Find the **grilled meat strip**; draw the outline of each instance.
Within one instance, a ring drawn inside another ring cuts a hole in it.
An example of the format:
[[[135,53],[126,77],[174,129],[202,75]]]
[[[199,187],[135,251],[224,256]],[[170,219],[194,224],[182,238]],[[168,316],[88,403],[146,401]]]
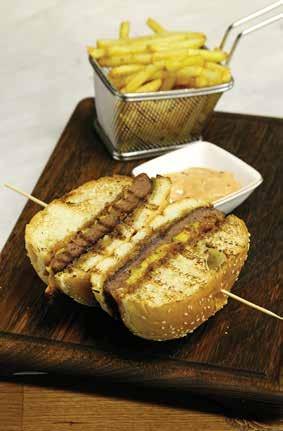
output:
[[[149,195],[152,189],[152,182],[146,174],[141,174],[134,178],[132,185],[126,190],[113,202],[111,202],[93,222],[83,229],[75,234],[71,240],[66,244],[63,250],[54,255],[50,263],[51,272],[56,273],[63,270],[76,258],[83,254],[101,238],[111,231]]]
[[[138,290],[139,282],[133,283],[127,286],[126,280],[130,277],[132,269],[136,268],[161,246],[168,244],[168,248],[166,253],[173,253],[180,252],[183,245],[178,239],[177,235],[186,230],[189,234],[186,238],[186,244],[190,243],[193,244],[201,238],[206,233],[215,230],[221,225],[224,220],[224,214],[213,208],[206,207],[196,209],[182,219],[166,230],[155,234],[149,243],[145,245],[138,255],[132,259],[122,268],[109,278],[105,286],[105,291],[108,301],[114,312],[118,310],[114,303],[113,298],[119,304],[119,288],[123,287],[123,294],[128,291]],[[152,264],[148,265],[148,271],[155,265],[160,265],[164,256]]]

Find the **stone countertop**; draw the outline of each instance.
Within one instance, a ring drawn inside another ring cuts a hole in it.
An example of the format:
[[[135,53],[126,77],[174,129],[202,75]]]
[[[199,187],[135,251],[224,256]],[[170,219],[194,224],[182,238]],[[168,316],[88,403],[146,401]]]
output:
[[[87,0],[64,0],[26,1],[9,0],[1,5],[0,25],[1,67],[1,109],[0,135],[1,149],[0,182],[10,182],[27,191],[31,191],[56,143],[65,124],[78,101],[93,94],[92,71],[88,63],[85,46],[94,43],[98,37],[116,37],[119,23],[123,19],[129,19],[132,24],[132,34],[138,34],[146,31],[145,21],[148,16],[154,17],[169,29],[204,31],[208,37],[208,46],[213,47],[217,46],[227,26],[237,19],[267,5],[267,0],[228,2],[224,0],[199,0],[195,2],[184,0],[143,1],[109,0],[98,2]],[[283,117],[283,91],[282,76],[283,54],[282,43],[283,27],[280,21],[244,38],[235,54],[231,64],[236,86],[225,94],[217,106],[217,110]],[[1,186],[0,191],[1,206],[0,221],[0,249],[3,246],[26,200]]]

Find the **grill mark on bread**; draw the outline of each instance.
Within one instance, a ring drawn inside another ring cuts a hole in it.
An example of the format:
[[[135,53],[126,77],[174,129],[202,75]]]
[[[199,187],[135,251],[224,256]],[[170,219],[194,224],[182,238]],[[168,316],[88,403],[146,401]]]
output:
[[[200,325],[224,306],[229,299],[219,290],[222,288],[227,290],[231,289],[246,259],[249,245],[247,228],[242,221],[233,216],[228,216],[218,230],[210,233],[201,240],[201,244],[197,243],[192,248],[188,245],[192,258],[196,251],[199,256],[203,254],[203,261],[207,260],[205,250],[210,249],[210,240],[219,238],[222,243],[221,232],[226,231],[235,239],[235,253],[227,253],[228,257],[224,264],[216,272],[208,269],[201,287],[198,280],[192,286],[194,290],[190,291],[183,285],[184,277],[181,281],[181,288],[172,278],[168,288],[162,283],[166,277],[161,280],[163,289],[158,289],[154,282],[154,291],[148,283],[142,283],[140,290],[122,299],[119,309],[122,320],[131,332],[143,338],[152,340],[163,341],[182,337],[193,331]],[[216,250],[222,250],[221,243],[217,242]],[[169,295],[158,296],[165,291]],[[194,267],[199,267],[197,263]]]
[[[152,189],[152,182],[146,174],[141,174],[134,178],[132,185],[103,210],[98,217],[86,227],[75,234],[65,246],[64,249],[56,253],[51,260],[50,267],[52,273],[56,273],[65,269],[72,261],[88,251],[98,240],[113,229],[122,221],[138,206],[140,202],[144,201],[151,191]]]
[[[151,272],[155,269],[167,263],[172,257],[182,253],[182,252],[188,244],[194,244],[205,235],[205,233],[219,228],[224,220],[224,215],[215,208],[197,208],[174,225],[164,230],[160,231],[152,237],[151,241],[142,248],[138,256],[130,261],[106,281],[105,290],[106,298],[112,306],[113,301],[109,300],[111,296],[119,303],[119,288],[121,287],[124,294],[135,291],[139,286],[141,277],[143,281],[149,277]],[[158,249],[162,250],[162,246],[164,246],[165,255],[161,251],[161,257],[155,261],[146,266],[145,270],[137,280],[125,288],[126,283],[131,275],[131,270],[140,266],[148,257],[156,252],[158,253]],[[174,237],[182,232],[186,232],[189,236],[183,243],[177,240],[173,241]]]
[[[158,176],[153,182],[152,192],[147,197],[145,201],[141,201],[135,209],[118,225],[110,233],[105,235],[92,247],[85,254],[81,255],[78,259],[74,259],[71,264],[67,266],[65,270],[56,274],[56,282],[63,291],[67,290],[72,282],[72,278],[80,279],[85,276],[90,278],[90,274],[92,269],[97,267],[102,260],[107,256],[116,255],[117,248],[120,248],[121,244],[130,242],[130,238],[146,225],[155,215],[161,211],[166,204],[170,189],[170,181],[164,177]],[[91,265],[86,264],[90,259]],[[91,290],[91,283],[89,287]]]

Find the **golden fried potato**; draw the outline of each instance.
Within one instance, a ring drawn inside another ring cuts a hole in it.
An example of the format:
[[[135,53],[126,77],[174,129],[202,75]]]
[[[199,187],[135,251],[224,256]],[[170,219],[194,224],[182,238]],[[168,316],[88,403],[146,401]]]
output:
[[[150,51],[148,50],[147,49],[147,44],[142,42],[138,43],[132,44],[119,45],[116,45],[105,48],[105,55],[110,57],[114,56],[129,55],[133,54],[146,53]]]
[[[232,77],[231,73],[229,69],[225,70],[222,74],[222,83],[227,83],[231,81]]]
[[[105,56],[105,50],[100,48],[91,47],[87,47],[88,54],[93,58],[96,59],[103,58],[101,57]]]
[[[176,72],[176,84],[179,85],[185,85],[189,82],[192,77],[195,77],[200,76],[203,70],[203,67],[199,66],[187,66],[181,69]]]
[[[193,39],[198,38],[206,38],[205,33],[193,32],[168,32],[160,34],[161,33],[150,35],[144,36],[140,36],[127,39],[127,41],[120,39],[97,39],[97,48],[108,48],[112,46],[124,45],[125,43],[132,44],[143,42],[144,43],[155,43],[155,41],[159,42],[163,39],[164,43],[168,40],[183,40],[193,38]]]
[[[164,43],[163,41],[154,44],[150,43],[148,45],[148,50],[152,52],[157,52],[169,50],[188,48],[200,48],[204,46],[205,40],[206,39],[200,38],[197,38],[193,39],[175,40]]]
[[[187,57],[180,60],[172,60],[170,59],[165,62],[165,67],[168,71],[173,72],[178,70],[187,66],[195,65],[200,66],[204,66],[205,62],[205,61],[202,56],[198,55],[195,56]]]
[[[160,91],[168,91],[173,89],[176,81],[176,76],[172,74],[168,74],[167,77],[164,78],[162,82],[162,84],[160,88]]]
[[[111,57],[103,57],[99,59],[99,64],[104,67],[113,67],[130,64],[141,64],[148,65],[152,63],[152,55],[150,54],[138,54],[134,55],[115,56]]]
[[[223,61],[227,58],[227,53],[224,52],[220,50],[215,50],[211,51],[206,49],[188,49],[188,55],[200,55],[206,60],[212,62],[218,62],[216,63]]]
[[[162,80],[160,79],[157,79],[150,81],[145,84],[144,85],[139,87],[136,91],[137,92],[154,92],[159,90],[162,84]]]
[[[125,65],[119,66],[112,68],[109,72],[109,76],[114,78],[117,77],[127,76],[139,71],[144,67],[143,65],[133,64],[129,64]]]
[[[151,18],[148,18],[146,22],[146,23],[150,29],[154,31],[154,33],[160,34],[161,33],[165,33],[166,31],[157,21]]]
[[[98,39],[96,47],[92,46],[87,47],[89,55],[103,67],[108,69],[107,76],[112,85],[122,92],[168,91],[181,88],[200,88],[230,82],[232,78],[230,69],[222,64],[227,58],[227,53],[217,48],[211,50],[205,49],[206,35],[200,32],[188,32],[168,31],[152,18],[148,18],[147,24],[155,34],[135,37],[130,37],[130,21],[121,22],[119,30],[119,39]]]
[[[119,30],[119,38],[122,40],[128,39],[129,38],[130,26],[130,22],[128,21],[125,21],[121,22]]]
[[[216,63],[210,62],[206,62],[205,65],[206,68],[211,70],[218,71],[221,75],[221,83],[225,83],[230,81],[231,79],[231,73],[228,67]]]
[[[150,79],[157,70],[158,72],[158,66],[154,65],[149,65],[143,70],[142,70],[133,76],[131,80],[128,82],[124,88],[125,93],[126,92],[135,92],[136,90]]]

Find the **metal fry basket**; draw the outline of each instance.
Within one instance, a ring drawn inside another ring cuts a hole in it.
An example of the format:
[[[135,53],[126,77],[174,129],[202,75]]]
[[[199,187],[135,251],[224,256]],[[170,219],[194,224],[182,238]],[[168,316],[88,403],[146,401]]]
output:
[[[234,82],[233,77],[229,83],[204,88],[164,91],[149,93],[131,93],[123,94],[114,88],[105,73],[108,69],[103,69],[91,56],[89,59],[94,71],[94,80],[96,103],[96,117],[94,121],[94,126],[113,158],[119,160],[127,160],[148,157],[167,151],[175,149],[189,142],[199,139],[205,124],[222,94],[232,88]],[[252,19],[262,15],[279,6],[282,2],[279,1],[231,24],[227,29],[220,45],[222,50],[231,30],[240,25]],[[279,14],[243,31],[237,35],[228,56],[226,64],[228,64],[240,40],[244,36],[281,18],[283,14]]]

